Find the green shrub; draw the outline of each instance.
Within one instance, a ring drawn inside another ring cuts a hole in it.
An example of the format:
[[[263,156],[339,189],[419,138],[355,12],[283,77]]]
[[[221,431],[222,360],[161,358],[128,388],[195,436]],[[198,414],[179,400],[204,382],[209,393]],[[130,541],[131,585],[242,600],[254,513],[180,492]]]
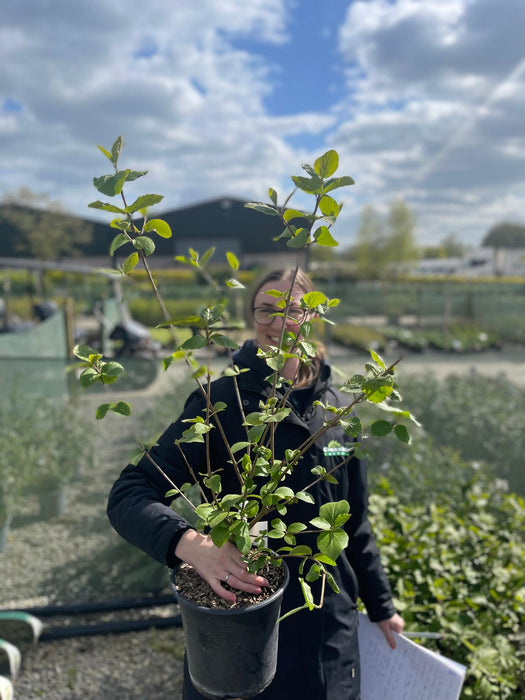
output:
[[[525,392],[507,379],[500,378],[489,380],[473,371],[469,376],[449,376],[441,382],[431,375],[414,375],[405,379],[403,385],[404,404],[417,416],[423,427],[437,445],[449,446],[458,450],[464,460],[485,462],[496,477],[508,480],[511,490],[525,495]]]
[[[362,351],[366,351],[371,348],[377,351],[384,349],[387,341],[386,337],[380,332],[368,326],[351,324],[343,325],[339,324],[331,329],[332,341],[342,346]]]
[[[462,698],[481,700],[499,698],[518,700],[522,697],[525,654],[519,643],[525,599],[525,547],[522,534],[525,527],[525,502],[516,495],[506,493],[482,476],[471,478],[469,467],[465,467],[465,479],[451,485],[457,493],[434,501],[432,497],[410,503],[410,484],[406,492],[398,487],[403,484],[398,475],[396,491],[383,479],[377,492],[370,498],[370,516],[389,577],[395,584],[395,602],[404,617],[408,630],[438,632],[442,638],[427,645],[468,667]],[[442,481],[450,483],[445,461],[437,462]],[[436,469],[435,462],[426,463],[426,471]],[[455,468],[451,477],[458,479],[459,470]]]
[[[129,309],[133,318],[147,326],[155,326],[164,322],[162,315],[157,302],[154,298],[149,298],[135,297],[129,301]],[[207,305],[211,301],[208,299],[200,298],[193,298],[189,299],[169,299],[165,300],[165,304],[172,319],[184,317],[196,314],[201,308]]]
[[[85,416],[80,409],[59,399],[46,399],[40,398],[29,401],[20,396],[14,396],[8,404],[0,406],[0,442],[3,446],[2,469],[16,469],[16,486],[13,492],[15,496],[23,493],[33,493],[55,488],[72,480],[86,467],[92,466],[95,454],[92,428],[85,421]]]

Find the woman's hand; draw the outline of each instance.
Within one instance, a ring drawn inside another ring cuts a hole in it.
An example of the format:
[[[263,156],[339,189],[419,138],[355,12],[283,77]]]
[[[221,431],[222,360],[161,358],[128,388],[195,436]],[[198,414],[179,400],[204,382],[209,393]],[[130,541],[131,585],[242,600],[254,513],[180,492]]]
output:
[[[389,645],[392,649],[396,649],[396,642],[393,632],[400,634],[403,632],[404,626],[404,622],[400,615],[396,613],[390,618],[377,623],[383,632]]]
[[[233,603],[237,602],[235,594],[222,586],[222,582],[226,582],[234,588],[253,594],[261,594],[261,586],[267,586],[268,582],[261,576],[248,573],[241,554],[235,546],[228,542],[219,548],[214,545],[210,537],[189,529],[181,537],[175,550],[176,556],[193,567],[202,578],[210,585],[214,592],[224,599]]]

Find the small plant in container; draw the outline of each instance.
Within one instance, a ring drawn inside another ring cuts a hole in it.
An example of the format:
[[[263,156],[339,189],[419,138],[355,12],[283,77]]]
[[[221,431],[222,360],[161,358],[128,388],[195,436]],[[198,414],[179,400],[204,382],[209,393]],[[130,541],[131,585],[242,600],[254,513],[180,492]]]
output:
[[[190,679],[205,697],[254,697],[273,681],[277,659],[279,621],[299,612],[317,610],[347,582],[347,564],[339,571],[337,561],[349,547],[350,534],[367,520],[360,498],[366,498],[359,461],[362,451],[360,436],[368,431],[379,436],[393,434],[404,443],[410,441],[405,423],[413,416],[387,400],[399,398],[394,364],[388,366],[375,351],[362,372],[346,378],[339,389],[333,388],[318,344],[314,339],[314,329],[339,302],[312,288],[309,278],[297,268],[270,275],[257,287],[251,307],[257,342],[249,341],[241,347],[227,333],[227,295],[244,287],[233,275],[222,289],[208,271],[213,248],[201,254],[192,249],[177,259],[202,273],[214,289],[218,300],[195,315],[165,321],[167,327],[187,326],[197,331],[163,362],[166,369],[174,362],[184,362],[197,385],[180,418],[167,430],[156,445],[140,445],[135,458],[114,485],[107,510],[113,524],[123,536],[169,566],[187,562],[175,570],[174,581],[182,611]],[[282,235],[290,249],[338,245],[330,231],[342,207],[328,193],[354,183],[350,177],[336,177],[338,154],[330,150],[310,165],[303,165],[306,175],[292,178],[296,187],[315,201],[310,214],[288,206],[290,197],[280,206],[275,190],[269,189],[270,203],[251,203],[246,206],[282,221]],[[124,245],[134,248],[122,265],[121,273],[127,275],[142,259],[161,307],[165,308],[146,261],[155,248],[151,234],[172,235],[163,220],[149,219],[143,208],[159,201],[158,195],[144,195],[128,206],[122,191],[124,184],[144,174],[118,168],[122,141],[118,139],[110,151],[101,149],[114,166],[115,173],[95,179],[95,185],[104,195],[121,195],[122,206],[96,201],[91,206],[118,214],[111,225],[120,231],[112,242],[111,252]],[[81,383],[113,382],[123,369],[86,346],[79,346],[75,352],[82,361]],[[214,382],[212,369],[200,363],[200,351],[210,346],[234,350],[233,361]],[[365,402],[385,408],[386,418],[363,426],[355,410]],[[125,414],[132,409],[123,402],[100,405],[97,415],[101,418],[109,411]],[[191,524],[168,507],[174,498],[192,512]],[[229,252],[226,259],[234,276],[240,261]],[[288,590],[293,590],[281,615],[280,604],[289,580]],[[346,493],[356,498],[357,511],[352,513]],[[303,388],[308,394],[304,412],[299,404]],[[385,620],[396,612],[384,602]],[[187,496],[197,489],[200,504]],[[379,558],[372,549],[368,566]],[[141,211],[140,226],[132,217]]]

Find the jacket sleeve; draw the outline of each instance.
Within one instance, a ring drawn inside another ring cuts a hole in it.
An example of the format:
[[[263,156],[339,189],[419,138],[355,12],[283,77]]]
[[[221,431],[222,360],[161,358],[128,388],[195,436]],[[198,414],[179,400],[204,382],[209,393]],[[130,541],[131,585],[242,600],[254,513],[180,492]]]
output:
[[[368,517],[368,492],[365,462],[356,459],[351,461],[350,470],[349,495],[350,510],[349,529],[350,542],[346,552],[349,561],[357,577],[359,585],[359,594],[366,607],[370,619],[375,622],[390,618],[396,611],[393,605],[391,590],[383,568],[378,550]]]
[[[123,538],[141,549],[154,559],[171,567],[178,563],[174,551],[179,538],[192,526],[168,505],[174,499],[165,496],[171,485],[146,456],[136,466],[128,464],[115,482],[109,494],[107,514],[112,526]],[[179,418],[169,426],[160,438],[157,445],[150,450],[151,457],[173,483],[178,486],[188,482],[194,483],[185,461],[174,443],[189,426],[183,420],[199,415],[204,406],[204,399],[194,392],[188,399],[183,412]],[[205,452],[203,443],[184,443],[184,454],[197,473],[205,458]]]

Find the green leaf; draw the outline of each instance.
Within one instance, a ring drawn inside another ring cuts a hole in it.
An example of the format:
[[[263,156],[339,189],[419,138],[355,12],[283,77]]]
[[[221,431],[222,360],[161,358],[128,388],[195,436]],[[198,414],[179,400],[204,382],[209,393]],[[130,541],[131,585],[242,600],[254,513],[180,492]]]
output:
[[[136,266],[139,261],[139,257],[137,251],[128,256],[125,260],[122,265],[122,270],[125,275],[129,274]]]
[[[99,150],[111,161],[112,161],[112,156],[110,152],[102,146],[98,145]]]
[[[170,227],[168,223],[161,219],[150,219],[145,223],[144,227],[144,231],[150,232],[154,232],[161,237],[167,239],[172,236],[172,232]]]
[[[262,422],[263,414],[259,412],[255,412],[248,414],[245,418],[245,425],[257,426],[262,424]]]
[[[221,479],[219,474],[215,474],[210,477],[208,477],[203,480],[205,485],[214,493],[217,494],[222,490]]]
[[[234,454],[239,451],[243,449],[247,449],[250,445],[250,442],[246,441],[240,441],[242,442],[238,442],[231,446],[231,452]]]
[[[339,158],[338,153],[334,150],[329,150],[320,157],[314,162],[314,167],[317,174],[324,179],[334,174],[339,165]]]
[[[216,249],[215,247],[212,247],[208,249],[200,256],[199,263],[202,268],[214,255]]]
[[[333,198],[328,195],[324,195],[320,200],[319,205],[320,210],[325,216],[334,217],[338,216],[342,206],[337,203]]]
[[[376,420],[371,424],[370,428],[371,434],[377,437],[382,437],[387,435],[391,433],[393,426],[389,421],[383,420]]]
[[[406,426],[399,424],[394,427],[394,432],[396,436],[400,441],[410,445],[411,439]]]
[[[314,555],[315,560],[332,566],[335,566],[336,564],[335,560],[331,559],[331,558],[324,554],[318,554]]]
[[[131,171],[126,170],[124,171],[120,171],[114,174],[105,175],[100,177],[96,177],[93,179],[93,183],[96,189],[103,194],[111,197],[120,194],[123,186],[126,180],[126,176]]]
[[[272,201],[276,206],[277,203],[277,193],[273,188],[269,188],[268,193],[268,195]]]
[[[111,362],[106,362],[102,364],[101,371],[102,375],[109,377],[117,377],[125,371],[123,366],[119,362],[113,361],[109,361]]]
[[[116,168],[118,161],[123,144],[123,138],[119,135],[115,141],[112,146],[111,153],[111,161]]]
[[[216,547],[221,547],[225,544],[229,537],[229,528],[221,523],[220,524],[212,528],[209,533],[212,540]]]
[[[334,178],[326,182],[326,183],[322,191],[326,193],[335,189],[355,184],[355,181],[349,176],[342,176],[344,177]]]
[[[133,239],[133,246],[138,249],[143,251],[146,256],[152,255],[155,250],[155,245],[152,239],[147,236],[141,235]]]
[[[110,227],[120,229],[118,230],[126,231],[130,232],[129,231],[131,228],[131,223],[128,218],[124,219],[120,219],[116,218],[117,219],[113,219],[110,223]]]
[[[87,368],[80,374],[79,379],[80,384],[84,387],[87,387],[92,385],[99,380],[99,375],[97,371],[93,368]]]
[[[309,235],[308,230],[304,228],[300,228],[292,238],[287,239],[286,243],[287,247],[295,249],[304,248],[308,243],[309,239]]]
[[[321,179],[317,176],[312,176],[311,178],[307,178],[302,176],[292,176],[292,180],[297,187],[301,190],[308,193],[315,194],[321,194],[323,191],[323,183]]]
[[[248,433],[248,437],[251,442],[257,443],[261,438],[265,430],[265,424],[259,425],[254,425],[249,429]]]
[[[314,563],[310,568],[306,576],[306,580],[309,582],[313,582],[319,579],[319,578],[321,574],[321,567]]]
[[[313,238],[319,245],[327,247],[337,247],[339,244],[332,236],[327,226],[320,226],[313,234]]]
[[[234,288],[243,289],[246,287],[236,279],[232,278],[226,281],[226,285],[231,288]]]
[[[372,358],[374,362],[376,362],[382,369],[386,369],[386,365],[383,359],[377,352],[372,349],[369,350],[369,351]]]
[[[328,300],[325,294],[319,291],[313,291],[307,293],[303,296],[301,300],[304,305],[308,308],[314,310],[320,305],[326,304]]]
[[[184,342],[180,347],[186,350],[199,349],[204,347],[207,345],[207,341],[205,337],[199,334],[195,334]]]
[[[379,403],[383,401],[391,395],[393,390],[392,379],[387,377],[382,378],[380,377],[376,377],[365,380],[362,389],[366,396],[368,401],[372,403]]]
[[[295,556],[311,556],[312,554],[312,550],[309,546],[305,545],[299,545],[295,547],[290,551],[290,555]]]
[[[315,607],[313,596],[311,588],[304,580],[305,579],[300,578],[299,580],[305,601],[306,604],[311,612]]]
[[[111,410],[116,413],[122,415],[127,416],[131,415],[131,407],[128,403],[123,401],[119,401],[116,405],[112,406]]]
[[[164,198],[162,195],[152,194],[147,194],[139,197],[130,205],[126,207],[126,213],[133,213],[145,208],[149,207],[160,202]]]
[[[114,238],[110,247],[109,254],[112,256],[115,252],[118,249],[127,243],[130,242],[129,238],[125,233],[121,233]]]
[[[218,525],[225,520],[229,516],[228,512],[217,511],[211,515],[208,519],[208,525],[211,527]]]
[[[346,435],[353,437],[358,437],[362,430],[362,425],[360,419],[356,416],[351,416],[345,420],[341,419],[340,424]]]
[[[235,271],[239,269],[239,261],[236,256],[232,253],[227,251],[226,256],[229,264],[231,268]]]
[[[335,561],[339,557],[343,550],[347,547],[349,538],[346,532],[339,530],[335,531],[330,531],[319,533],[317,540],[317,545],[321,553],[325,554]]]
[[[278,518],[274,518],[271,522],[271,525],[273,529],[278,530],[282,533],[286,532],[286,528],[287,530],[286,524],[282,520]]]
[[[417,426],[421,426],[420,422],[416,419],[410,411],[394,406],[382,403],[377,407],[386,412],[388,412],[400,417],[406,418],[413,422]]]
[[[220,346],[231,349],[236,349],[240,346],[235,340],[227,336],[217,333],[211,334],[211,341]]]
[[[284,486],[280,486],[274,491],[274,495],[275,495],[281,498],[292,498],[295,496],[294,492],[291,488]]]
[[[90,361],[95,355],[99,359],[102,357],[95,349],[88,345],[81,344],[75,346],[73,350],[73,354],[80,359],[86,361]]]
[[[330,530],[331,526],[330,522],[321,517],[318,517],[314,518],[309,521],[314,527],[319,529],[322,530]]]
[[[125,209],[123,209],[111,204],[102,202],[98,200],[87,205],[90,208],[98,209],[114,213],[117,213],[125,215],[127,213]]]
[[[96,410],[96,419],[99,420],[103,419],[105,417],[112,406],[112,404],[108,403],[100,405],[99,405]]]
[[[299,344],[299,345],[302,351],[307,357],[311,357],[312,358],[316,356],[317,352],[317,346],[314,344],[303,341],[302,340]]]
[[[133,181],[147,174],[148,171],[137,171],[127,170],[126,181]]]
[[[336,502],[329,502],[322,505],[319,510],[320,516],[324,519],[328,521],[331,525],[335,525],[340,515],[345,515],[349,513],[349,503],[345,500],[341,500]]]
[[[267,204],[254,202],[249,202],[244,205],[247,208],[252,209],[261,213],[268,215],[275,216],[279,216],[278,210],[274,207]]]
[[[340,590],[333,576],[330,572],[325,570],[327,578],[327,581],[333,591],[337,594],[341,591]],[[335,561],[334,564],[335,566]]]
[[[313,495],[306,491],[298,491],[300,492],[296,492],[295,497],[299,500],[307,503],[314,504],[315,502]]]
[[[267,365],[274,371],[278,371],[284,367],[286,361],[282,354],[278,354],[273,357],[266,358]]]
[[[252,547],[252,541],[249,533],[242,532],[236,535],[234,539],[237,547],[240,551],[245,556],[249,554]]]
[[[284,211],[283,217],[286,222],[288,222],[294,219],[301,218],[305,218],[305,213],[299,210],[292,209],[288,209]]]

